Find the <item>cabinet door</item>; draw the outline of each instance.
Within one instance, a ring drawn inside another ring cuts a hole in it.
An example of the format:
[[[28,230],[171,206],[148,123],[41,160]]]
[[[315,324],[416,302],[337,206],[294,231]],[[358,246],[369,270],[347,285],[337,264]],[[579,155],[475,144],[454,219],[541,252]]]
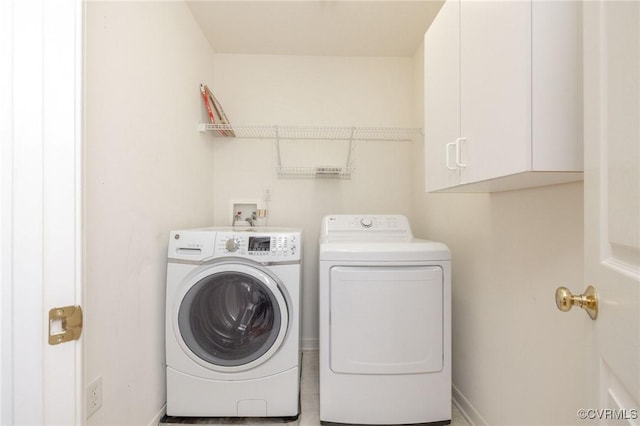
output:
[[[459,169],[455,163],[455,146],[447,144],[453,144],[460,135],[460,94],[459,17],[460,0],[447,0],[426,33],[424,46],[425,98],[425,182],[426,191],[433,191],[457,185],[459,181]],[[447,165],[447,148],[449,152],[449,160]]]
[[[556,171],[579,172],[583,170],[582,71],[582,3],[577,1],[534,1],[532,7],[532,171]]]
[[[465,0],[460,4],[460,59],[461,135],[467,139],[461,144],[462,162],[468,165],[462,169],[461,183],[473,182],[511,174],[530,169],[531,165],[531,2],[518,2]]]

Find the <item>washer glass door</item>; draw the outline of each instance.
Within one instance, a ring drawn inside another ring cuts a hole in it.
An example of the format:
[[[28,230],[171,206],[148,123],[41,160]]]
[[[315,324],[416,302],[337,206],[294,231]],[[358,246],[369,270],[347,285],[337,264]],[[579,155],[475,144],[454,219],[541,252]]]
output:
[[[187,292],[181,302],[178,314],[178,325],[181,336],[190,351],[200,359],[214,366],[228,367],[251,366],[258,364],[263,356],[266,361],[270,352],[275,351],[283,338],[287,327],[287,318],[286,305],[277,285],[265,274],[252,272],[249,267],[245,272],[240,268],[223,268],[218,272],[207,275],[195,283]]]

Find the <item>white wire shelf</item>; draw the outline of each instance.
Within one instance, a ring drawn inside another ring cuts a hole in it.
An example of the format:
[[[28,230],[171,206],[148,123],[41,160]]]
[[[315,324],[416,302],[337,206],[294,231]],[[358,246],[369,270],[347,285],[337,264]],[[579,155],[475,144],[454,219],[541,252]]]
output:
[[[300,179],[308,178],[313,179],[350,179],[352,174],[353,168],[333,167],[276,167],[279,178]]]
[[[201,132],[210,131],[217,137],[228,137],[283,140],[341,140],[364,141],[410,141],[413,136],[420,135],[424,131],[420,128],[386,127],[307,126],[252,125],[237,125],[202,123],[197,127]]]
[[[411,141],[413,137],[423,133],[422,128],[379,127],[302,126],[254,125],[237,125],[202,123],[197,128],[202,132],[211,132],[216,137],[230,138],[269,139],[275,141],[276,153],[276,171],[279,178],[298,179],[310,178],[337,179],[350,179],[353,171],[352,162],[352,154],[355,141]],[[331,140],[347,142],[346,157],[343,161],[339,161],[344,167],[327,166],[307,167],[286,167],[282,166],[281,146],[280,142],[285,140],[313,141],[318,140],[330,141]]]

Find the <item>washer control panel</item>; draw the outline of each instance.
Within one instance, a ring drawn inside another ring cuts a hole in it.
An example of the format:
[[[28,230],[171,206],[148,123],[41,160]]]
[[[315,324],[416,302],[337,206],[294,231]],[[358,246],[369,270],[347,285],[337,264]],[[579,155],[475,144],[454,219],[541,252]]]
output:
[[[239,257],[248,258],[262,263],[275,262],[300,262],[302,247],[302,233],[299,229],[289,228],[247,228],[247,230],[228,227],[222,228],[206,228],[177,231],[171,231],[169,239],[168,254],[168,259],[195,262],[205,261],[218,257]]]
[[[300,232],[277,233],[247,232],[240,231],[238,232],[218,232],[216,235],[215,252],[215,256],[240,256],[254,259],[261,262],[295,260],[300,258]]]

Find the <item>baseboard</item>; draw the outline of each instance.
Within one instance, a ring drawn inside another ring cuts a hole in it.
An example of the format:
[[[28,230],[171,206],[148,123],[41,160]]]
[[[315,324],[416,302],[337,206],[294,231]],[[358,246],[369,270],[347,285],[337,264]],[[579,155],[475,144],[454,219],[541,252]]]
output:
[[[452,385],[452,402],[458,409],[468,423],[472,426],[488,426],[488,424],[483,418],[480,414],[470,402],[460,391],[453,383]]]
[[[148,426],[158,426],[160,422],[160,421],[164,416],[166,413],[166,404],[164,404],[160,409],[154,416],[150,422],[149,421]]]
[[[304,338],[302,339],[301,340],[301,350],[318,350],[319,348],[319,339],[317,338]]]

